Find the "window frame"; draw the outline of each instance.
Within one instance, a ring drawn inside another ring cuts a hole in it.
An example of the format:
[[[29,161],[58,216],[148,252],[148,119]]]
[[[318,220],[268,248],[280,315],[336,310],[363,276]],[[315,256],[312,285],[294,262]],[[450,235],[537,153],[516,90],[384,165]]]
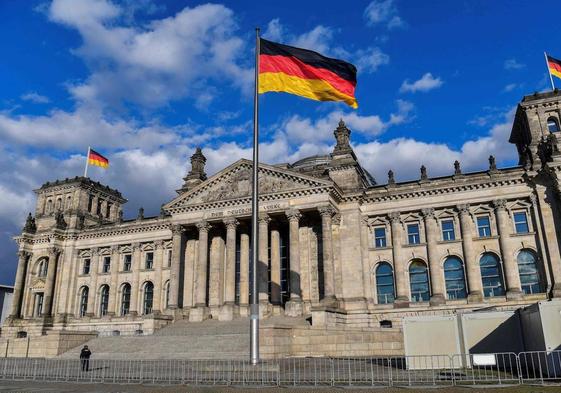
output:
[[[123,272],[131,272],[132,270],[132,254],[130,253],[125,253],[127,254],[123,254]]]
[[[395,276],[393,267],[388,261],[383,261],[378,263],[375,267],[374,272],[374,277],[376,285],[376,294],[377,304],[394,304],[396,295],[395,280]],[[380,284],[379,277],[391,277],[391,284]],[[380,268],[386,267],[386,265],[390,269],[389,273],[380,273],[378,272]],[[379,288],[389,288],[390,286],[392,290],[392,293],[382,293]],[[380,295],[384,295],[384,301],[381,300],[382,296]],[[388,298],[388,295],[392,295]]]
[[[479,265],[481,277],[481,280],[484,298],[490,298],[504,296],[506,295],[505,279],[504,275],[504,271],[502,262],[499,256],[494,253],[490,252],[484,252],[479,258]],[[484,276],[481,270],[481,262],[483,258],[488,255],[495,259],[496,263],[497,274]],[[493,286],[485,284],[485,279],[489,280],[493,278],[493,277],[497,277],[499,280],[500,286],[495,285]],[[498,288],[500,289],[499,293],[496,293]]]
[[[91,258],[89,257],[85,257],[87,258],[83,258],[82,263],[82,275],[87,275],[91,274]]]
[[[518,234],[527,234],[531,232],[531,230],[528,218],[528,214],[527,210],[515,210],[517,211],[512,211],[512,219],[515,233]],[[521,213],[524,217],[524,222],[517,222],[516,217],[517,215],[521,215]],[[526,230],[524,231],[519,231],[518,225],[525,225]]]
[[[386,248],[387,246],[387,230],[386,226],[378,226],[373,228],[374,242],[374,248]],[[376,232],[379,230],[383,230],[383,236],[378,236]],[[380,240],[380,244],[378,244],[379,239]]]
[[[121,288],[120,305],[120,316],[125,316],[129,314],[130,314],[131,296],[132,289],[130,284],[128,283],[124,283]],[[125,289],[127,289],[126,293]]]
[[[152,251],[146,251],[144,255],[144,266],[145,270],[153,270],[154,268],[154,252]],[[151,257],[149,258],[148,256],[150,255]]]
[[[83,318],[84,317],[85,317],[88,311],[89,291],[89,287],[85,286],[82,286],[80,290],[79,313],[79,317]]]
[[[448,255],[445,259],[442,265],[442,269],[444,274],[444,279],[446,295],[447,300],[459,300],[466,299],[468,295],[468,291],[466,278],[465,265],[462,259],[455,255]],[[448,269],[446,267],[447,263],[449,263],[454,259],[460,262],[460,268]],[[448,283],[457,283],[461,281],[463,283],[462,288],[458,290],[449,289]],[[447,272],[455,272],[457,271],[461,271],[461,278],[447,277]],[[454,297],[450,297],[450,292],[454,292]],[[458,291],[463,296],[457,296]]]
[[[476,224],[478,236],[480,238],[488,238],[492,236],[491,222],[491,218],[489,214],[482,214],[476,216]],[[480,225],[479,219],[486,219],[488,220],[488,224],[483,226],[484,225]],[[481,229],[485,229],[486,227],[488,230],[488,234],[483,234],[482,236],[482,232]]]
[[[410,223],[406,224],[408,245],[417,245],[421,244],[421,231],[419,222],[413,222],[415,223]],[[414,227],[418,228],[416,233],[411,233],[409,229],[413,227]],[[413,241],[412,242],[412,238],[414,240],[416,235],[417,242]]]
[[[100,295],[100,299],[99,312],[100,316],[104,316],[107,315],[108,311],[109,300],[110,294],[110,287],[106,284],[105,284],[101,286]]]
[[[430,301],[431,293],[431,284],[430,279],[429,268],[428,264],[424,261],[420,259],[415,259],[410,262],[408,269],[410,297],[412,303],[426,302]],[[419,283],[426,284],[426,291],[418,292],[420,291],[413,292],[413,284],[421,284]],[[423,272],[411,272],[411,267],[415,264],[421,264],[425,267]],[[412,274],[420,277],[422,273],[426,279],[426,281],[414,281]],[[421,295],[417,298],[414,298],[414,293]],[[423,295],[426,294],[426,296]]]
[[[516,257],[516,261],[518,269],[521,286],[522,291],[526,294],[536,294],[545,292],[544,284],[544,280],[542,278],[541,270],[538,264],[539,263],[539,259],[535,251],[529,248],[523,248],[517,253]],[[530,254],[533,258],[533,263],[521,263],[520,256],[524,253]],[[533,264],[534,271],[530,272],[523,272],[520,266],[529,266]],[[523,277],[530,277],[535,276],[536,280],[531,283],[525,283]],[[532,289],[535,287],[537,289]]]
[[[102,272],[103,273],[110,273],[111,267],[111,256],[105,255],[104,257],[103,255]]]
[[[444,241],[454,241],[456,240],[455,233],[455,221],[453,217],[448,217],[440,220],[441,233],[443,242]],[[448,223],[451,223],[451,229],[446,229],[445,230],[444,225]],[[451,232],[451,237],[450,235]]]
[[[546,127],[547,125],[548,132],[552,133],[561,131],[558,120],[555,116],[549,116],[546,121]],[[550,125],[550,123],[553,123],[555,126],[555,130],[551,130]]]

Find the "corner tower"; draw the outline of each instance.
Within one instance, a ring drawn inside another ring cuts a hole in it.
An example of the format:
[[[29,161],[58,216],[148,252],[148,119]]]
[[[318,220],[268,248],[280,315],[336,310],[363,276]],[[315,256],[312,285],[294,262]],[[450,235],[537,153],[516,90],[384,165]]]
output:
[[[122,204],[126,203],[120,192],[103,185],[86,177],[76,177],[52,182],[47,182],[38,189],[34,190],[37,196],[37,201],[35,215],[35,229],[39,231],[55,228],[61,229],[72,228],[79,229],[88,226],[106,222],[116,222],[121,218]],[[29,230],[33,225],[25,225]]]
[[[539,170],[548,162],[553,161],[554,155],[558,149],[557,142],[561,137],[561,91],[557,89],[553,91],[524,96],[522,100],[518,105],[509,141],[516,145],[519,157],[519,164],[530,170]]]

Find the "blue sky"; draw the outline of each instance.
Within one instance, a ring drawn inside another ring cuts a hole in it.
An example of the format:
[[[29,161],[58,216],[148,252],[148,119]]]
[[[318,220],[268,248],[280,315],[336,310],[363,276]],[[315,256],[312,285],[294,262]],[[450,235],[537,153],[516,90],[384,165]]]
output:
[[[149,215],[158,211],[160,205],[172,198],[188,168],[188,159],[196,146],[202,146],[209,175],[241,157],[250,157],[252,106],[254,27],[260,26],[265,38],[311,49],[355,63],[359,70],[356,94],[360,107],[355,111],[340,103],[321,103],[283,94],[268,94],[261,97],[262,158],[269,163],[292,162],[305,156],[329,152],[334,144],[332,132],[341,116],[352,130],[352,143],[363,165],[383,184],[391,167],[399,180],[415,179],[422,163],[433,176],[451,173],[453,160],[461,160],[463,171],[485,169],[489,154],[495,154],[501,166],[516,165],[516,150],[507,142],[515,106],[523,95],[550,88],[542,51],[561,57],[561,28],[551,17],[561,12],[561,4],[543,1],[444,1],[414,2],[401,0],[350,1],[230,1],[217,3],[139,0],[135,1],[81,0],[31,1],[5,0],[0,2],[0,46],[3,55],[0,64],[0,270],[0,283],[11,284],[16,266],[16,245],[10,238],[19,232],[27,212],[34,210],[34,189],[46,181],[82,174],[88,144],[109,157],[112,166],[106,171],[92,167],[90,176],[118,189],[129,199],[125,212],[130,217],[142,205]]]

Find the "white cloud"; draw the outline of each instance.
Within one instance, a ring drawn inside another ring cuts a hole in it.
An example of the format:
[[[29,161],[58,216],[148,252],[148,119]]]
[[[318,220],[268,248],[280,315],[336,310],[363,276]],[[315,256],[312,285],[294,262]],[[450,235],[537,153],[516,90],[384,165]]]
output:
[[[397,8],[393,0],[374,0],[365,8],[364,15],[367,21],[367,24],[373,26],[373,25],[384,24],[390,29],[404,26],[404,22],[398,14]]]
[[[356,58],[356,65],[360,72],[365,73],[371,73],[376,71],[380,65],[384,65],[389,63],[389,56],[376,47],[371,47],[366,49],[359,49],[355,54],[354,58]]]
[[[177,133],[184,130],[178,129],[172,129],[156,124],[138,125],[133,121],[127,121],[120,119],[109,119],[105,117],[97,110],[82,107],[73,112],[55,110],[46,115],[35,116],[29,115],[23,115],[15,116],[7,114],[0,114],[0,136],[4,139],[19,144],[41,147],[53,147],[64,150],[80,149],[91,145],[114,148],[123,147],[143,147],[147,149],[175,142],[179,139]]]
[[[48,97],[41,95],[36,92],[28,92],[28,93],[21,95],[20,98],[25,101],[28,101],[33,103],[42,104],[49,103],[50,101]]]
[[[510,58],[512,59],[507,59],[504,63],[504,68],[507,70],[518,70],[523,68],[527,65],[518,62],[515,58]]]
[[[516,83],[509,83],[511,84],[507,84],[503,89],[504,92],[510,92],[514,90],[520,86]]]
[[[310,143],[316,143],[320,142],[329,144],[333,139],[333,131],[337,125],[340,119],[343,119],[349,128],[353,131],[371,137],[379,135],[386,131],[389,127],[405,123],[411,119],[412,113],[414,107],[412,103],[402,100],[397,100],[397,112],[390,114],[389,120],[385,121],[378,115],[361,116],[355,111],[350,112],[334,111],[318,119],[314,120],[294,115],[287,119],[278,127],[287,137],[291,144]]]
[[[228,84],[249,92],[252,80],[251,66],[242,66],[245,41],[236,35],[237,27],[234,13],[223,5],[209,4],[183,9],[173,16],[153,21],[144,26],[120,24],[123,8],[104,0],[53,0],[48,13],[51,20],[77,30],[81,36],[83,43],[74,53],[85,60],[92,72],[86,81],[69,86],[71,92],[78,101],[90,103],[120,104],[122,100],[152,107],[163,105],[172,100],[188,96],[196,97],[197,93],[206,90],[206,86],[212,81]]]
[[[339,58],[355,64],[361,73],[372,73],[377,71],[378,67],[389,63],[389,56],[377,47],[368,47],[363,49],[359,49],[351,52],[340,46],[334,45],[333,40],[336,30],[332,28],[321,25],[316,26],[312,30],[298,35],[292,34],[283,26],[278,18],[272,20],[268,23],[267,28],[263,34],[264,38],[275,41],[286,43],[290,45],[316,51],[324,55]]]
[[[409,92],[414,93],[418,91],[425,92],[441,87],[443,82],[439,77],[435,77],[429,72],[423,75],[420,79],[413,82],[406,80],[403,82],[400,88],[400,92],[404,93]]]

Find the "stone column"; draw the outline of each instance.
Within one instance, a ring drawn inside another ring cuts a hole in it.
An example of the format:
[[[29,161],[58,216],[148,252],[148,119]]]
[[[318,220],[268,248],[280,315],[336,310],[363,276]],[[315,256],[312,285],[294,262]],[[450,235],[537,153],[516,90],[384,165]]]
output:
[[[280,289],[281,281],[280,272],[281,268],[280,263],[281,263],[280,259],[280,233],[278,227],[275,225],[271,230],[270,263],[271,267],[270,271],[271,285],[270,295],[271,303],[275,306],[280,306],[281,302],[281,287]]]
[[[184,239],[184,228],[180,225],[174,225],[171,227],[172,235],[172,257],[170,269],[170,288],[168,308],[173,310],[177,309],[179,304],[180,272]]]
[[[402,224],[400,214],[399,212],[392,212],[388,215],[391,222],[392,250],[394,275],[396,286],[396,297],[394,305],[396,307],[408,307],[409,301],[407,282],[407,272],[405,266],[405,261],[402,252]]]
[[[161,278],[164,255],[164,243],[161,239],[155,242],[154,269],[154,284],[153,307],[153,314],[160,314],[162,310],[161,304],[162,282]]]
[[[12,308],[10,316],[12,318],[20,318],[21,314],[21,310],[25,279],[27,273],[27,269],[28,261],[32,253],[25,251],[18,251],[18,263],[15,282],[14,285]]]
[[[217,307],[222,306],[224,297],[224,264],[225,260],[224,255],[224,242],[222,236],[215,232],[210,242],[209,279],[208,278],[209,292],[209,304],[213,317],[219,313]]]
[[[269,264],[268,251],[268,225],[271,220],[267,214],[261,213],[263,214],[259,214],[259,233],[258,262],[258,289],[259,295],[258,297],[259,303],[269,304],[268,281],[268,268]]]
[[[506,210],[506,202],[504,199],[500,199],[493,202],[495,208],[501,253],[503,262],[503,268],[506,280],[507,294],[507,298],[512,299],[516,299],[522,296],[521,286],[517,263],[514,257],[514,251],[511,246],[511,242],[509,241],[509,237],[512,231],[512,227],[508,212]]]
[[[206,296],[207,275],[208,253],[208,233],[211,227],[209,223],[205,221],[203,221],[196,224],[199,232],[199,237],[198,244],[199,248],[198,253],[198,260],[196,264],[195,280],[195,308],[191,309],[189,315],[189,319],[192,321],[201,321],[206,319],[208,310],[207,311]]]
[[[57,262],[60,252],[58,248],[51,247],[48,251],[49,258],[48,259],[48,267],[45,286],[43,308],[43,315],[46,317],[51,317],[52,313],[52,308],[54,293],[56,274],[57,266]]]
[[[107,314],[109,316],[113,316],[117,314],[116,308],[118,292],[118,273],[120,265],[120,255],[118,246],[111,246],[111,264],[110,268],[111,276],[111,283],[109,293],[108,311]]]
[[[129,315],[134,316],[138,315],[139,299],[140,274],[141,266],[141,256],[140,243],[133,243],[132,246],[132,267],[133,277],[131,287],[131,298]]]
[[[479,263],[476,259],[476,254],[473,248],[473,236],[472,219],[470,215],[470,206],[467,204],[461,204],[456,207],[460,213],[460,224],[465,270],[467,274],[468,302],[481,302],[483,299],[483,294],[481,272]]]
[[[332,218],[334,211],[331,206],[319,207],[319,212],[321,216],[322,226],[322,252],[323,260],[324,282],[324,299],[322,299],[322,303],[331,303],[335,302],[335,286],[334,275],[333,254],[332,231]]]
[[[546,188],[542,186],[536,186],[537,203],[537,207],[541,216],[542,230],[544,234],[545,248],[549,270],[552,281],[551,296],[557,298],[561,297],[561,257],[556,230],[555,218],[555,210],[553,210],[553,203],[553,198],[549,195],[546,194]]]
[[[437,241],[439,237],[439,232],[437,223],[434,214],[434,208],[422,209],[425,226],[425,231],[427,246],[427,252],[429,263],[429,269],[431,281],[431,289],[432,291],[430,301],[431,305],[440,305],[445,303],[443,272],[440,264],[437,247]]]
[[[302,215],[297,209],[292,209],[286,212],[289,223],[289,255],[290,277],[290,299],[285,306],[285,311],[288,316],[296,317],[302,315],[303,311],[301,287],[301,266],[300,259],[299,222]]]
[[[248,309],[249,303],[249,272],[250,250],[250,237],[246,227],[244,225],[244,229],[240,234],[240,270],[239,293],[240,314],[243,316],[247,316],[249,311]]]
[[[225,275],[224,281],[225,289],[224,305],[220,315],[220,320],[229,320],[233,319],[233,310],[235,302],[236,288],[236,228],[239,224],[238,220],[234,218],[228,218],[223,221],[226,227],[226,252]]]

